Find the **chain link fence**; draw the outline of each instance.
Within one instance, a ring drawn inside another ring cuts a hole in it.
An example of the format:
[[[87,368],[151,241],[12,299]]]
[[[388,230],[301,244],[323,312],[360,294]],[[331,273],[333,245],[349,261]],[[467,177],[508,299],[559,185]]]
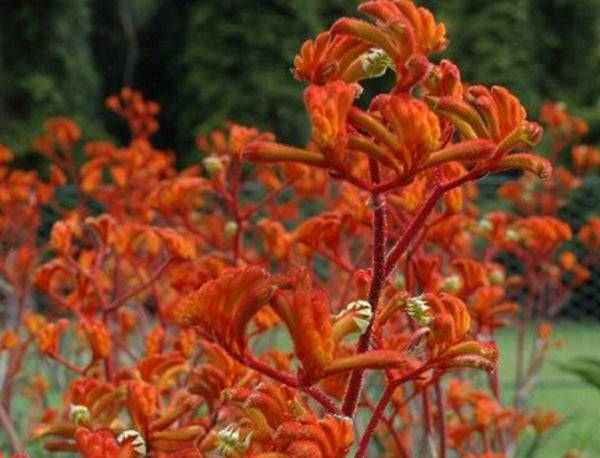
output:
[[[573,240],[566,242],[564,248],[574,252],[580,260],[586,258],[587,250],[577,239],[577,234],[582,226],[586,225],[592,217],[600,218],[600,175],[592,175],[582,179],[582,185],[569,195],[565,196],[566,200],[556,215],[552,215],[572,226]],[[600,263],[584,263],[590,274],[587,280],[573,289],[558,307],[557,317],[580,321],[600,321]],[[479,183],[479,194],[483,214],[487,211],[493,211],[498,208],[509,210],[515,210],[509,204],[498,197],[498,189],[503,184],[516,179],[508,176],[490,176]],[[520,268],[515,258],[502,261],[510,272],[519,272]]]

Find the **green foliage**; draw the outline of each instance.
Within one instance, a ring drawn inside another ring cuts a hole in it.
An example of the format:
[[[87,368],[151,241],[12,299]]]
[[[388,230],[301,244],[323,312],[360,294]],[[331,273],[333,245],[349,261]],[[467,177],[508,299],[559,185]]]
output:
[[[54,116],[73,116],[93,129],[94,121],[98,117],[99,95],[99,80],[94,65],[89,38],[91,31],[91,21],[89,1],[49,0],[42,2],[31,2],[22,0],[0,2],[0,70],[2,77],[0,88],[0,134],[2,141],[17,151],[28,150],[31,141],[47,118]]]
[[[108,123],[109,130],[120,133],[116,119],[98,110],[102,98],[116,91],[127,82],[162,104],[163,112],[157,146],[174,148],[180,153],[192,152],[194,135],[221,126],[226,118],[278,132],[282,141],[301,143],[307,138],[308,124],[301,105],[302,84],[295,81],[288,71],[301,44],[341,15],[353,15],[359,0],[282,0],[213,2],[204,0],[49,0],[42,2],[15,0],[0,2],[0,137],[16,150],[26,149],[42,122],[50,116],[69,115],[93,128]],[[440,20],[446,23],[452,46],[438,57],[454,59],[463,70],[464,80],[509,86],[521,99],[534,115],[543,99],[565,100],[571,112],[591,120],[592,138],[600,138],[600,78],[600,0],[498,0],[423,0],[417,3],[432,9]],[[125,31],[127,20],[133,26],[133,37]],[[133,62],[132,73],[126,69]]]
[[[295,81],[289,71],[293,64],[295,54],[307,37],[314,37],[319,30],[327,27],[340,12],[350,12],[357,2],[339,0],[330,2],[273,0],[265,2],[248,2],[244,0],[235,0],[224,3],[196,2],[189,8],[185,45],[182,55],[182,84],[177,99],[183,103],[178,120],[184,132],[197,131],[209,131],[221,125],[224,119],[233,119],[241,123],[279,132],[283,141],[302,142],[307,138],[307,121],[302,108],[303,85]]]
[[[564,371],[574,375],[595,388],[600,390],[600,359],[588,357],[579,357],[565,363],[559,364],[557,366]]]
[[[537,83],[541,78],[543,64],[536,57],[538,38],[532,25],[534,21],[534,0],[497,1],[491,2],[487,0],[460,0],[453,2],[440,2],[436,10],[440,19],[446,23],[449,38],[452,44],[443,56],[456,62],[463,72],[463,78],[467,81],[477,81],[487,85],[499,84],[510,88],[529,109],[536,109],[542,101],[542,95],[538,89]]]

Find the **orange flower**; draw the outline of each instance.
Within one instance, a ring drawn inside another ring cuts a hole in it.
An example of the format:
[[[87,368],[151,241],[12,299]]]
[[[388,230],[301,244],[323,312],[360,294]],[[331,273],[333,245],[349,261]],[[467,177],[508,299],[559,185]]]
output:
[[[117,311],[117,317],[119,325],[121,332],[125,335],[130,332],[134,329],[137,322],[137,317],[131,311],[124,308],[122,308]]]
[[[12,151],[4,145],[0,143],[0,164],[4,165],[4,164],[12,162],[14,158],[14,155]]]
[[[521,219],[514,223],[512,227],[516,234],[517,239],[533,252],[539,258],[547,257],[563,242],[571,239],[572,235],[570,226],[566,223],[552,217],[537,217],[533,216]]]
[[[65,328],[69,326],[69,321],[65,319],[60,319],[59,322],[46,324],[38,333],[38,348],[41,353],[52,357],[53,356],[58,354],[59,340],[61,335]]]
[[[396,206],[407,212],[412,213],[416,212],[427,197],[428,185],[428,180],[423,175],[415,178],[416,179],[406,186],[401,188],[394,194],[390,194],[388,197],[388,202],[392,205]]]
[[[59,221],[54,224],[50,237],[50,247],[60,254],[68,254],[71,247],[71,244],[73,237],[77,237],[81,235],[81,229],[78,223],[74,221]]]
[[[372,1],[361,4],[358,10],[377,20],[375,24],[352,18],[344,18],[337,21],[331,28],[331,33],[335,35],[348,35],[364,41],[379,50],[384,57],[391,60],[396,76],[397,83],[394,93],[408,91],[426,75],[428,67],[427,56],[431,54],[445,49],[447,42],[445,35],[445,25],[436,23],[430,11],[424,8],[417,8],[411,1]],[[376,77],[379,73],[372,70],[367,56],[361,61],[367,73],[374,73]]]
[[[323,292],[312,292],[310,279],[306,271],[299,271],[293,281],[295,288],[291,302],[283,293],[276,294],[273,303],[273,307],[288,329],[294,344],[296,354],[300,362],[299,377],[306,383],[312,383],[324,375],[326,367],[332,362],[333,354],[333,331],[331,321],[331,315],[328,300]]]
[[[131,418],[133,429],[140,432],[144,435],[148,429],[150,421],[157,411],[158,393],[156,387],[146,382],[135,380],[128,382],[126,405]]]
[[[116,230],[116,221],[112,215],[108,214],[103,214],[97,217],[89,217],[84,220],[84,223],[94,229],[100,240],[104,245],[108,245],[112,244],[114,238],[114,234]]]
[[[80,428],[75,432],[74,437],[78,450],[83,458],[128,458],[133,457],[137,454],[133,450],[130,445],[124,450],[120,447],[112,433],[107,430],[101,430],[96,432],[92,432],[84,428]]]
[[[573,162],[575,169],[575,173],[579,175],[584,175],[590,173],[600,165],[600,151],[594,147],[586,145],[574,145],[571,151]]]
[[[551,324],[547,323],[543,323],[537,326],[537,334],[540,339],[547,342],[550,342],[551,336],[553,330],[553,326]]]
[[[250,267],[245,269],[229,269],[223,272],[218,279],[209,281],[196,291],[189,295],[182,309],[180,320],[185,326],[198,326],[205,334],[236,354],[243,354],[246,347],[246,340],[245,329],[254,314],[269,301],[275,290],[273,282],[263,269],[256,267]]]
[[[233,426],[229,428],[229,436],[225,435],[223,430],[219,435],[222,442],[227,442],[239,453],[243,451],[248,456],[266,452],[278,453],[286,456],[301,457],[341,458],[346,457],[353,442],[352,422],[347,419],[328,415],[319,420],[296,392],[287,387],[266,382],[258,385],[255,389],[237,388],[226,392],[226,398],[240,408],[245,413],[247,426],[241,428]]]
[[[340,418],[329,415],[319,420],[313,415],[298,416],[295,421],[285,422],[278,427],[274,437],[277,451],[289,456],[306,457],[341,458],[347,456],[353,443],[352,421],[347,418]]]
[[[338,213],[331,212],[327,212],[306,220],[296,229],[293,235],[293,241],[299,244],[299,251],[308,257],[312,257],[314,251],[318,249],[323,245],[334,252],[336,252],[340,242],[344,229],[352,223],[347,215],[342,215]],[[347,228],[352,232],[352,227]]]
[[[434,66],[424,83],[424,88],[427,95],[441,97],[446,96],[450,96],[462,99],[464,90],[459,69],[454,63],[445,59],[440,62],[439,65]]]
[[[510,321],[506,318],[500,318],[499,315],[515,315],[518,309],[518,304],[510,302],[503,302],[504,290],[498,287],[487,287],[485,286],[478,289],[474,296],[472,305],[469,307],[469,311],[474,321],[476,321],[480,327],[486,327],[492,329],[506,326]]]
[[[577,235],[577,238],[586,245],[589,249],[593,251],[597,251],[600,247],[600,218],[596,217],[592,217],[587,224],[581,227]]]
[[[81,134],[79,126],[72,120],[65,118],[53,118],[44,124],[44,129],[46,133],[35,140],[33,146],[35,150],[48,157],[52,160],[56,161],[61,165],[66,158],[70,158],[74,148],[81,138]],[[57,144],[60,149],[60,153],[56,151]]]
[[[112,349],[112,344],[110,332],[104,323],[96,318],[86,318],[81,321],[81,325],[86,335],[93,353],[93,360],[108,358]]]
[[[352,37],[333,36],[328,32],[323,32],[317,36],[315,40],[307,40],[303,45],[299,54],[295,57],[293,73],[297,80],[306,80],[315,85],[323,85],[336,80],[348,82],[354,82],[369,75],[363,69],[361,63],[361,57],[371,46],[370,44]]]
[[[544,412],[541,407],[537,406],[535,410],[535,413],[532,418],[531,421],[538,435],[541,435],[554,428],[558,425],[565,422],[566,420],[563,416],[557,413],[554,409],[550,409]]]
[[[463,141],[476,139],[492,141],[495,145],[495,150],[492,157],[480,157],[491,170],[503,170],[513,168],[522,168],[530,171],[543,178],[547,178],[551,172],[551,167],[548,161],[535,155],[524,153],[519,153],[507,156],[511,151],[527,146],[535,146],[541,138],[542,128],[538,124],[526,121],[526,112],[516,97],[503,87],[495,86],[490,90],[482,86],[471,86],[464,99],[459,95],[428,96],[427,99],[434,111],[454,125],[460,131]]]
[[[196,254],[196,250],[194,244],[189,240],[185,238],[175,230],[170,228],[156,228],[155,231],[164,241],[167,251],[170,257],[175,260],[191,260],[195,258]]]
[[[215,131],[211,134],[210,139],[205,135],[199,135],[196,139],[196,144],[198,148],[211,154],[219,156],[231,156],[235,157],[239,156],[244,146],[249,143],[255,141],[273,141],[275,136],[271,133],[261,133],[258,129],[244,126],[231,122],[226,122],[225,127],[226,134],[221,131]]]
[[[189,367],[181,354],[176,352],[154,353],[138,361],[136,366],[140,376],[145,381],[154,385],[160,392],[165,391],[172,387],[173,379],[180,373],[189,371]]]
[[[147,354],[159,353],[162,352],[164,345],[166,332],[164,328],[160,325],[156,325],[148,334],[146,338],[146,350]]]
[[[286,231],[283,225],[279,221],[275,221],[268,219],[263,219],[258,222],[258,225],[263,232],[264,236],[264,244],[269,253],[270,253],[278,259],[289,259],[291,254],[291,246],[292,238]]]
[[[464,297],[468,297],[479,287],[488,283],[486,268],[479,262],[473,259],[465,258],[458,258],[453,260],[451,264],[453,269],[457,271],[460,274],[462,287],[457,295]]]
[[[437,116],[429,109],[425,103],[406,95],[399,96],[380,96],[372,103],[371,110],[381,114],[383,122],[391,135],[383,135],[379,138],[375,132],[370,132],[389,149],[391,153],[402,166],[401,174],[408,175],[418,169],[427,159],[430,153],[440,146],[441,134],[439,122]],[[363,127],[359,121],[355,127]],[[351,117],[354,122],[355,117]]]
[[[221,400],[222,395],[226,389],[233,388],[242,377],[247,374],[247,369],[227,354],[223,348],[216,344],[205,341],[201,341],[200,345],[207,358],[207,361],[191,373],[188,387],[188,391],[203,398],[211,407]]]
[[[183,213],[195,207],[201,207],[204,202],[204,197],[211,189],[210,183],[205,179],[198,177],[179,177],[173,180],[164,180],[159,183],[157,187],[152,193],[150,197],[150,205],[166,217],[170,217],[175,213],[179,211]]]
[[[589,130],[587,122],[581,118],[573,117],[566,109],[564,104],[549,101],[542,104],[540,111],[540,118],[543,123],[547,124],[555,137],[559,135],[565,137],[565,139],[581,137],[585,135]]]
[[[312,137],[314,142],[327,161],[334,168],[344,169],[347,165],[347,119],[350,109],[353,105],[356,94],[356,90],[353,85],[340,82],[334,82],[322,87],[316,86],[310,86],[305,92],[304,98],[307,110],[311,118],[313,128]]]
[[[124,87],[118,95],[112,95],[107,98],[105,103],[106,107],[113,111],[124,118],[129,122],[130,128],[133,138],[147,139],[160,128],[156,118],[160,111],[159,105],[152,101],[146,101],[141,92]]]
[[[411,299],[406,303],[406,312],[419,323],[428,326],[427,342],[431,358],[435,358],[435,364],[441,368],[464,367],[472,367],[489,371],[495,370],[499,356],[499,351],[495,345],[471,340],[464,340],[470,329],[470,317],[466,305],[457,297],[447,294],[436,295],[431,293],[427,293],[422,296]]]
[[[429,340],[431,349],[433,354],[439,354],[444,352],[450,346],[463,338],[470,329],[470,317],[466,306],[461,300],[454,296],[446,294],[439,296],[429,293],[424,296],[425,305],[431,309],[431,323],[429,324],[432,334]]]
[[[559,261],[562,268],[566,271],[572,271],[577,264],[577,258],[575,254],[569,251],[564,251],[559,254]]]
[[[6,350],[10,350],[15,348],[19,345],[20,341],[19,335],[15,332],[10,330],[6,330],[2,335],[0,339],[0,351],[5,349]]]

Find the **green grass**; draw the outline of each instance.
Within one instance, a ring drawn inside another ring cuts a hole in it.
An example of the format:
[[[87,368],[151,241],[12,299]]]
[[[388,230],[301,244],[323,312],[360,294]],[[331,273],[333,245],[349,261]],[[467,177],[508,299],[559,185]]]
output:
[[[535,458],[559,458],[571,449],[587,453],[590,458],[600,456],[600,436],[598,425],[600,425],[600,391],[586,384],[575,376],[564,372],[557,367],[557,363],[566,362],[574,358],[583,356],[600,357],[600,323],[590,323],[561,322],[556,325],[553,334],[553,338],[564,337],[568,343],[564,348],[554,349],[549,353],[547,362],[542,371],[539,383],[535,389],[531,405],[539,405],[545,409],[554,408],[569,420],[556,431],[538,451]],[[516,363],[516,334],[513,329],[502,330],[498,337],[498,342],[501,352],[501,357],[499,369],[504,402],[511,402]],[[532,344],[528,342],[528,350]]]

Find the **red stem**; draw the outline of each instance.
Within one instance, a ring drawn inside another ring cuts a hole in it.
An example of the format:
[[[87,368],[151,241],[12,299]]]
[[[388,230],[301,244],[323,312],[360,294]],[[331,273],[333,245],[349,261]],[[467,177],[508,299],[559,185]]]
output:
[[[443,392],[439,378],[434,382],[434,385],[439,424],[440,446],[440,458],[447,458],[447,436],[445,416],[445,405],[443,396]]]
[[[231,199],[230,203],[234,216],[237,228],[233,237],[233,249],[234,263],[237,263],[243,250],[242,239],[242,233],[243,235],[242,227],[244,219],[240,211],[239,200],[239,193],[241,181],[241,166],[240,157],[234,157],[232,164],[233,173]]]
[[[140,285],[119,297],[114,300],[104,311],[105,315],[111,313],[118,309],[128,301],[129,299],[138,294],[153,284],[159,277],[165,273],[172,264],[172,260],[167,260],[156,270],[148,280]]]
[[[385,255],[387,242],[386,233],[386,201],[383,194],[372,193],[373,213],[373,240],[372,269],[373,275],[368,294],[368,301],[371,306],[373,317],[375,317],[381,293],[385,280]],[[359,396],[362,389],[365,369],[357,369],[351,373],[342,409],[343,413],[350,418],[354,417]],[[368,350],[371,339],[373,324],[373,318],[368,327],[360,337],[357,345],[356,354],[361,354]],[[376,186],[381,180],[380,164],[373,160],[369,160],[372,183]]]
[[[438,184],[435,186],[432,192],[419,211],[412,220],[406,229],[403,236],[395,245],[391,250],[386,258],[385,265],[385,276],[387,277],[395,267],[400,258],[423,225],[426,219],[435,207],[441,197],[447,192],[470,181],[478,178],[485,173],[476,169],[459,178],[442,185]]]
[[[241,360],[241,362],[252,369],[293,388],[296,388],[312,397],[316,401],[320,404],[329,412],[335,415],[343,416],[343,413],[329,396],[317,387],[302,385],[297,378],[287,373],[282,372],[249,355],[245,355]]]
[[[278,198],[281,194],[292,186],[300,177],[300,174],[287,182],[274,191],[269,195],[259,202],[253,205],[244,212],[241,216],[242,220],[245,220]]]
[[[424,418],[424,433],[422,439],[422,445],[421,449],[422,453],[426,453],[423,451],[428,450],[429,440],[432,435],[431,415],[431,411],[429,397],[428,386],[422,391],[422,414]]]
[[[418,369],[398,379],[391,381],[387,386],[376,408],[373,412],[364,434],[360,442],[355,458],[363,458],[366,456],[370,442],[375,432],[377,426],[395,390],[400,386],[408,381],[417,377],[422,373],[429,369],[429,364],[425,364]],[[417,392],[416,392],[404,401],[407,402],[415,396]]]

